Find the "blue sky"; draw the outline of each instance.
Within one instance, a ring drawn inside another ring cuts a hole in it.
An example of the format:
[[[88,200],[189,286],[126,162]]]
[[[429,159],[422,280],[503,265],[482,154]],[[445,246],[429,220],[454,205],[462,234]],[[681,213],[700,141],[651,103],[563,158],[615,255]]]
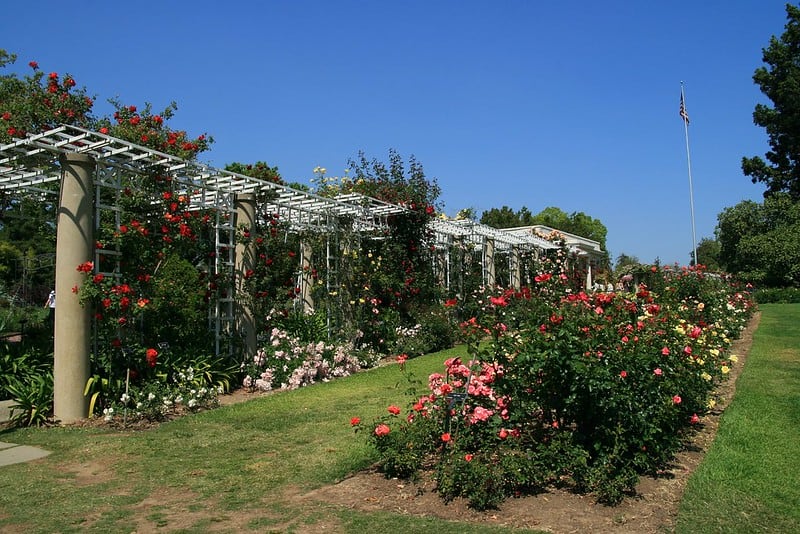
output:
[[[96,114],[110,114],[109,97],[140,106],[149,101],[158,110],[176,100],[179,109],[170,124],[193,135],[208,132],[216,141],[200,160],[221,168],[227,163],[265,161],[278,167],[284,179],[308,184],[315,166],[324,166],[332,176],[342,175],[348,160],[362,150],[370,157],[386,161],[391,148],[407,158],[413,154],[441,187],[445,214],[472,206],[479,214],[493,207],[527,208],[534,214],[549,206],[598,218],[608,229],[608,248],[614,260],[621,252],[649,262],[688,264],[692,245],[687,158],[683,124],[678,114],[681,80],[685,85],[697,241],[712,236],[719,212],[746,199],[761,200],[763,189],[741,173],[741,156],[763,155],[768,149],[766,133],[751,122],[755,103],[768,102],[751,80],[754,69],[762,65],[761,51],[786,23],[784,0],[726,0],[650,2],[632,0],[552,2],[514,0],[304,1],[145,1],[125,3],[90,1],[70,2],[5,2],[0,20],[0,47],[20,56],[10,72],[28,74],[27,62],[35,60],[45,72],[70,73],[97,98]]]

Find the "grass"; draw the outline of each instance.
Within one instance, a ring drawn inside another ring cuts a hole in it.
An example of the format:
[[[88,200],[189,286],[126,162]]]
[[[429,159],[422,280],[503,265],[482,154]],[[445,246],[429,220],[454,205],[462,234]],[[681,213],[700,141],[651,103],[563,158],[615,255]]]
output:
[[[680,508],[677,531],[689,533],[716,532],[800,532],[800,401],[800,305],[794,304],[761,304],[762,318],[744,369],[738,380],[734,399],[722,416],[717,436],[701,465],[690,479]]]
[[[53,452],[45,459],[0,468],[0,532],[123,532],[159,530],[173,532],[307,532],[311,531],[360,532],[364,531],[460,533],[509,532],[503,528],[381,512],[361,512],[301,498],[307,491],[330,484],[373,463],[376,457],[363,438],[354,436],[348,420],[358,414],[365,422],[384,412],[388,403],[403,404],[409,384],[394,364],[325,384],[269,396],[175,420],[148,431],[113,431],[95,426],[11,430],[0,433],[0,441],[38,446]],[[699,470],[692,476],[681,506],[677,528],[679,532],[800,532],[800,389],[800,305],[762,305],[762,320],[745,368],[738,381],[736,397],[722,417],[719,434]],[[462,348],[408,360],[407,371],[421,379],[440,369],[444,358],[463,354]]]
[[[53,453],[40,461],[3,467],[0,476],[0,531],[25,532],[120,532],[158,530],[188,532],[226,531],[295,532],[326,530],[355,533],[369,528],[389,531],[458,533],[507,531],[466,524],[380,512],[362,513],[323,503],[310,503],[294,496],[334,482],[373,463],[376,457],[364,438],[355,436],[348,422],[356,414],[366,422],[385,411],[389,403],[402,404],[410,384],[394,364],[324,384],[260,398],[172,421],[147,431],[126,432],[90,427],[69,427],[45,429],[22,429],[0,433],[0,441],[39,446]],[[407,361],[407,373],[424,380],[433,371],[441,371],[443,360],[464,351],[455,349]]]

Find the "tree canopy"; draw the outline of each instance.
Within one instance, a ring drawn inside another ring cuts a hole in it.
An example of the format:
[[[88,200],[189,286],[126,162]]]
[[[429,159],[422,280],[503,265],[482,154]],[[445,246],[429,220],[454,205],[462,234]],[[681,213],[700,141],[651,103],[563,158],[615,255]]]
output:
[[[720,246],[719,261],[727,271],[738,274],[746,280],[769,286],[800,286],[800,203],[793,201],[788,193],[779,193],[767,197],[763,203],[744,201],[731,208],[727,208],[719,215],[716,233]]]
[[[753,183],[763,183],[767,188],[763,195],[767,196],[780,192],[786,192],[795,200],[800,199],[800,8],[787,4],[786,8],[788,21],[780,38],[773,36],[770,40],[769,46],[763,49],[763,61],[765,65],[756,69],[752,79],[773,103],[772,107],[760,103],[756,105],[753,118],[755,124],[766,129],[769,140],[770,149],[765,155],[767,162],[759,156],[742,158],[742,169],[745,175],[751,177]]]
[[[581,212],[575,212],[568,214],[556,207],[547,207],[534,216],[525,205],[517,212],[507,206],[500,208],[494,208],[484,211],[480,219],[480,223],[497,228],[509,228],[523,226],[542,225],[600,242],[602,250],[606,250],[607,229],[601,221]]]

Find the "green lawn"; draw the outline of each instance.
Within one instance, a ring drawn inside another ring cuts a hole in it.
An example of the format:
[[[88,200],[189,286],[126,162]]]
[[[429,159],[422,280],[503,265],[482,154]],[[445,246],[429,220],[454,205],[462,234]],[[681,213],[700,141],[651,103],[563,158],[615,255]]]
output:
[[[122,532],[155,530],[193,532],[250,530],[255,531],[306,532],[324,529],[339,532],[361,532],[367,527],[389,532],[503,532],[473,525],[384,513],[361,513],[326,504],[304,502],[291,497],[327,484],[371,465],[376,458],[364,439],[354,435],[349,423],[355,414],[367,421],[386,410],[389,403],[403,403],[410,384],[394,364],[335,381],[225,407],[176,420],[147,431],[111,431],[101,428],[21,429],[0,434],[0,441],[34,445],[52,451],[51,455],[37,462],[0,467],[0,532]],[[464,352],[456,350],[407,361],[408,372],[424,380],[433,371],[441,371],[443,359]]]
[[[366,513],[300,498],[305,492],[332,483],[375,462],[375,455],[362,438],[354,436],[348,421],[356,414],[366,421],[385,411],[388,403],[403,404],[409,385],[395,364],[325,384],[273,395],[175,420],[148,431],[113,431],[105,428],[77,427],[14,430],[0,433],[0,441],[38,446],[53,452],[42,460],[0,468],[0,532],[138,532],[158,530],[166,532],[273,532],[362,531],[459,533],[508,532],[504,529],[382,512]],[[762,305],[762,320],[732,403],[722,417],[718,438],[687,488],[678,523],[678,532],[800,532],[800,319],[800,305]],[[432,371],[441,371],[443,359],[462,352],[454,350],[408,361],[407,369],[423,381]]]
[[[781,533],[800,532],[800,304],[766,304],[761,306],[762,316],[745,368],[738,380],[734,399],[722,416],[717,437],[699,468],[690,479],[680,510],[677,532],[693,533],[704,532],[772,532]]]

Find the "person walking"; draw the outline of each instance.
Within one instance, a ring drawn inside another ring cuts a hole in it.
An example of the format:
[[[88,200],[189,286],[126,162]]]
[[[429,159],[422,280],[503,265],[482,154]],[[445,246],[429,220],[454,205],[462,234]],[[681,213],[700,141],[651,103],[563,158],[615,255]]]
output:
[[[51,290],[45,303],[44,307],[49,308],[48,322],[52,325],[54,324],[55,310],[55,290]]]

